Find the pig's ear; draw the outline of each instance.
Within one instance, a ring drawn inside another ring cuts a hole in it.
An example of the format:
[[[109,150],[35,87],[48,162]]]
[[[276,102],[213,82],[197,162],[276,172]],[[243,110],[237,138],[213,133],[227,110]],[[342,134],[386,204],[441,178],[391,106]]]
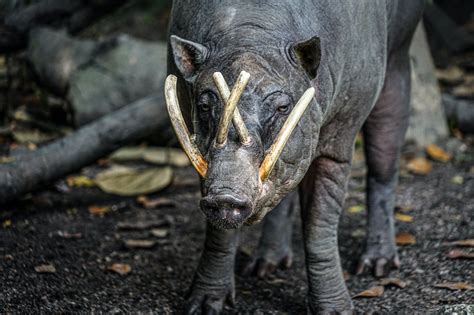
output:
[[[181,73],[184,79],[190,82],[194,81],[198,68],[206,61],[208,54],[208,49],[204,46],[198,43],[186,40],[174,35],[173,34],[170,38],[171,47],[175,63],[178,69]]]
[[[316,77],[318,68],[320,63],[321,55],[320,38],[315,36],[310,39],[305,41],[294,44],[291,48],[291,55],[294,60],[301,65],[311,79],[313,79]]]

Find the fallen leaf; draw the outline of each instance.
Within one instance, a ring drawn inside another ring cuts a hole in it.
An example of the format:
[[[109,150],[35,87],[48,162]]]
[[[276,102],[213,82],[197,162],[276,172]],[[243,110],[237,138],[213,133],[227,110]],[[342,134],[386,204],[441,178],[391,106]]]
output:
[[[163,165],[170,165],[180,167],[182,167],[190,165],[189,159],[183,151],[179,149],[173,148],[151,147],[124,147],[114,152],[110,157],[111,160],[118,161],[145,160],[144,161],[154,164]]]
[[[50,264],[41,264],[43,265],[35,266],[34,268],[37,273],[55,273],[56,271],[56,269],[54,265]]]
[[[119,222],[117,225],[117,229],[122,230],[146,230],[151,228],[155,228],[165,226],[170,224],[171,223],[167,220],[152,220],[154,221],[149,221],[123,222]]]
[[[394,278],[382,278],[379,283],[383,286],[396,286],[402,289],[406,287],[407,285],[407,283],[406,282],[401,280],[402,279]]]
[[[396,212],[409,212],[415,209],[414,208],[413,206],[396,206],[395,209]]]
[[[152,235],[158,238],[164,238],[169,235],[169,230],[167,229],[159,228],[155,228],[157,229],[152,229],[151,232]]]
[[[360,229],[356,229],[351,232],[351,236],[355,238],[361,238],[366,236],[366,229],[358,228]]]
[[[411,160],[407,163],[406,168],[411,172],[418,175],[426,175],[430,173],[432,169],[432,165],[430,161],[429,162],[426,158],[420,157]]]
[[[356,205],[349,207],[348,210],[349,213],[354,214],[363,212],[365,208],[363,205]]]
[[[172,200],[167,198],[161,198],[151,199],[145,196],[140,196],[137,198],[137,202],[142,206],[147,209],[150,209],[162,207],[175,207],[176,203]]]
[[[443,83],[446,84],[451,85],[455,85],[460,83],[463,81],[464,71],[458,66],[451,66],[445,69],[436,69],[435,73],[437,78]]]
[[[458,185],[462,185],[464,183],[464,179],[463,176],[459,175],[457,175],[451,178],[451,182]]]
[[[77,239],[82,238],[82,233],[79,232],[75,233],[71,233],[67,231],[57,231],[56,235],[57,234],[60,237],[66,239]]]
[[[395,213],[395,216],[396,220],[404,222],[411,222],[413,221],[413,217],[410,215],[399,213]]]
[[[172,182],[173,174],[171,167],[166,167],[160,168],[156,167],[139,170],[127,167],[119,166],[114,166],[109,169],[102,172],[97,175],[95,181],[98,186],[104,191],[108,193],[124,196],[134,196],[156,192],[168,186]]]
[[[474,247],[474,239],[468,239],[466,240],[460,240],[451,242],[447,242],[443,243],[443,245],[452,246],[461,246],[470,247]]]
[[[451,290],[466,290],[471,291],[469,290],[474,290],[474,286],[473,288],[470,284],[463,282],[454,282],[456,283],[448,282],[444,282],[446,283],[436,284],[435,283],[434,287],[441,288],[443,288]]]
[[[13,130],[12,132],[14,140],[17,142],[21,144],[25,144],[27,145],[32,143],[34,144],[38,144],[50,141],[56,138],[56,135],[50,134],[45,133],[39,130]]]
[[[81,176],[71,176],[67,177],[66,181],[68,186],[71,187],[93,187],[95,186],[95,182],[90,178],[86,176]]]
[[[105,214],[110,212],[112,209],[112,207],[110,206],[90,206],[88,209],[90,214],[100,216],[106,215]]]
[[[4,228],[8,228],[12,226],[12,221],[9,219],[5,220],[2,224],[3,229]]]
[[[396,244],[399,245],[409,245],[416,244],[416,238],[412,234],[404,232],[403,232],[396,234]]]
[[[107,268],[107,270],[112,271],[118,274],[122,275],[126,275],[130,273],[132,269],[130,265],[126,264],[119,263],[115,263],[113,264]]]
[[[383,295],[384,291],[384,287],[382,286],[374,286],[352,297],[355,298],[365,297],[369,298],[374,297],[379,297]]]
[[[473,98],[474,96],[474,83],[470,82],[469,83],[465,83],[460,85],[456,87],[452,90],[452,94],[457,97],[464,98]]]
[[[149,249],[155,246],[156,244],[156,242],[151,240],[136,240],[130,239],[125,241],[125,245],[126,247],[131,249],[138,248],[145,249]]]
[[[0,159],[0,164],[4,164],[12,162],[16,160],[16,158],[12,156],[1,156]]]
[[[451,160],[452,159],[452,155],[448,153],[438,146],[434,144],[431,144],[426,147],[426,152],[428,156],[437,161],[443,162],[447,162]]]
[[[472,253],[462,250],[458,249],[454,249],[450,251],[449,251],[447,255],[449,258],[454,259],[474,259],[474,253]]]

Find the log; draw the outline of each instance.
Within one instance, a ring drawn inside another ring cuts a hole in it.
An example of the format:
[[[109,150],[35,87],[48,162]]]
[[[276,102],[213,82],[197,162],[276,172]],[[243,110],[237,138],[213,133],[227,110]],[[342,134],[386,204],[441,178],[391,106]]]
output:
[[[75,0],[44,0],[37,1],[29,5],[10,8],[6,13],[0,13],[0,54],[8,53],[12,53],[27,47],[28,41],[28,35],[30,31],[38,27],[47,26],[66,29],[70,34],[76,34],[97,20],[124,5],[129,0],[95,0],[91,1]]]
[[[136,141],[165,128],[169,125],[169,119],[165,108],[163,95],[157,95],[142,99],[119,110],[103,117],[81,128],[69,135],[37,150],[20,156],[12,162],[0,165],[0,204],[13,201],[25,194],[38,189],[84,167],[109,154],[122,146]]]

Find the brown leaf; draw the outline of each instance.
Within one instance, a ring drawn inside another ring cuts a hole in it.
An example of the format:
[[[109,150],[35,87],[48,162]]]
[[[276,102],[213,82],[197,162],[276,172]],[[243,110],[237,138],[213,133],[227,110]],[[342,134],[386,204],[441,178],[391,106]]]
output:
[[[384,287],[382,286],[374,286],[352,297],[355,298],[365,297],[369,298],[374,297],[379,297],[383,295],[384,291]]]
[[[112,210],[112,207],[110,206],[90,206],[88,209],[90,214],[99,216],[103,216],[104,215]]]
[[[119,222],[117,225],[117,229],[122,230],[146,230],[152,228],[160,227],[164,226],[169,225],[169,221],[167,220],[156,220],[152,221],[147,221],[125,222]]]
[[[151,199],[145,196],[139,196],[137,199],[137,203],[138,203],[142,206],[147,209],[150,209],[162,207],[175,207],[176,203],[172,200],[167,198],[162,198]]]
[[[152,229],[151,232],[152,235],[158,238],[164,238],[169,235],[169,230],[167,229],[159,228],[155,228],[157,229]]]
[[[35,266],[34,268],[37,273],[55,273],[56,271],[56,269],[54,265],[50,264],[41,264],[43,265]]]
[[[422,157],[418,157],[413,159],[408,162],[406,166],[409,171],[415,174],[420,175],[425,175],[429,174],[432,170],[432,166],[431,162],[427,160],[428,159]]]
[[[443,245],[452,246],[472,247],[474,247],[474,239],[468,239],[466,240],[461,240],[450,242],[443,243]]]
[[[413,217],[410,215],[400,213],[396,213],[395,215],[395,219],[402,222],[411,222],[413,221]]]
[[[384,278],[380,280],[380,285],[385,286],[396,286],[402,289],[406,287],[407,285],[407,283],[406,282],[401,280],[402,279],[394,278]]]
[[[451,85],[455,85],[460,83],[463,81],[464,71],[458,66],[451,66],[445,69],[436,69],[435,73],[437,78],[443,83],[446,84]]]
[[[454,259],[474,259],[474,253],[472,253],[458,249],[454,249],[450,251],[449,251],[447,255],[449,258]]]
[[[128,248],[132,249],[136,248],[147,249],[154,247],[156,244],[156,242],[151,240],[135,240],[131,239],[125,241],[125,246]]]
[[[396,244],[399,245],[409,245],[416,244],[416,238],[412,234],[405,232],[401,232],[396,235]]]
[[[434,144],[431,144],[426,147],[426,152],[428,156],[437,161],[443,162],[447,162],[451,160],[452,159],[452,155],[448,153],[438,146]]]
[[[473,288],[470,284],[463,282],[454,282],[456,283],[448,282],[444,282],[446,283],[436,284],[435,283],[434,287],[441,288],[443,288],[451,290],[466,290],[471,291],[469,290],[474,290],[474,286]]]
[[[132,269],[130,265],[126,264],[119,263],[115,263],[113,264],[107,268],[107,270],[112,271],[121,275],[126,275],[131,272]]]

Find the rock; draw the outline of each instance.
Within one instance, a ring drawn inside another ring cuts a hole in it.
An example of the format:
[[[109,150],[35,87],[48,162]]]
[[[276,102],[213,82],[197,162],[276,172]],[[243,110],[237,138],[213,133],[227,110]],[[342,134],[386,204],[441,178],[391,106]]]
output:
[[[418,145],[423,147],[440,139],[448,136],[448,129],[442,106],[441,95],[437,84],[433,62],[426,39],[425,31],[421,23],[415,33],[410,50],[410,58],[412,62],[412,76],[411,114],[409,127],[407,133],[406,139],[415,141]]]
[[[464,133],[474,134],[474,100],[464,99],[460,99],[448,94],[443,93],[442,98],[444,108],[448,119],[452,120],[456,123],[458,128]]]

